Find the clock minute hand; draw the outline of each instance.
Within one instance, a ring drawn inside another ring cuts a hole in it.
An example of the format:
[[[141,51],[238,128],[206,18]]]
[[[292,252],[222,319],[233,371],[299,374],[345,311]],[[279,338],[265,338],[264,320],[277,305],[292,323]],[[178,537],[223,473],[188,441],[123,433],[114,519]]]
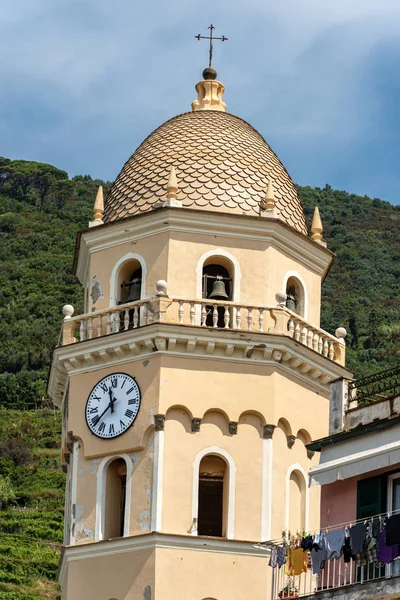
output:
[[[108,410],[112,407],[112,403],[110,401],[110,403],[100,416],[98,422],[100,422],[103,416],[107,411]]]

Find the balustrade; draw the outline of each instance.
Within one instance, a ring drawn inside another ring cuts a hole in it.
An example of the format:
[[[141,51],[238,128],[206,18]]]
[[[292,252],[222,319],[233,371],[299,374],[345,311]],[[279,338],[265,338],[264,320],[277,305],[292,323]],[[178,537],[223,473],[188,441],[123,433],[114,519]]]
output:
[[[318,353],[330,359],[343,364],[344,341],[310,324],[284,306],[255,306],[225,301],[187,299],[163,297],[156,297],[146,300],[141,300],[79,316],[71,317],[70,311],[63,322],[62,345],[91,339],[137,328],[157,322],[174,323],[185,326],[194,326],[206,328],[275,334],[288,336]]]

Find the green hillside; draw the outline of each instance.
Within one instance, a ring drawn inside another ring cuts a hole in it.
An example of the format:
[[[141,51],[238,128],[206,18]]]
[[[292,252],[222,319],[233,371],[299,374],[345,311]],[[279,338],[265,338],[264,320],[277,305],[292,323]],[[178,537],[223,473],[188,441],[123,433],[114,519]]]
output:
[[[66,303],[73,304],[77,313],[82,311],[83,291],[71,271],[76,232],[87,225],[98,185],[103,184],[107,190],[109,183],[94,181],[88,176],[79,176],[70,180],[65,172],[48,165],[0,158],[0,333],[2,341],[0,348],[0,600],[55,600],[59,598],[56,574],[62,537],[64,475],[59,465],[60,413],[52,409],[45,393],[47,375],[53,347],[57,342],[62,321],[61,308]],[[324,237],[337,257],[323,287],[322,327],[332,333],[340,324],[348,330],[348,365],[359,377],[400,363],[400,208],[383,201],[334,190],[327,185],[324,189],[304,187],[299,189],[309,223],[315,206],[319,206],[325,229]]]

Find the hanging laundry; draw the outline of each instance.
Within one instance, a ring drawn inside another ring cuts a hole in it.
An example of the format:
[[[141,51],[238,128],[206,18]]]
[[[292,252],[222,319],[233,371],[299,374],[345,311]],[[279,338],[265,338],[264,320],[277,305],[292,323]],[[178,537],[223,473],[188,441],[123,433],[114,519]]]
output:
[[[360,523],[353,526],[349,529],[350,539],[352,552],[355,554],[361,553],[364,551],[366,544],[367,529],[367,525],[363,523]]]
[[[287,547],[287,562],[285,571],[287,575],[292,576],[299,575],[304,572],[305,573],[307,572],[306,555],[302,548]]]
[[[286,562],[286,546],[281,546],[283,547],[277,547],[277,565],[279,568],[285,564]]]
[[[270,558],[269,563],[268,563],[270,567],[275,568],[277,565],[277,547],[275,546],[274,545],[271,549]]]
[[[337,530],[334,530],[327,533],[325,538],[327,551],[327,559],[330,560],[338,558],[342,555],[342,549],[344,545],[345,537],[345,532],[342,528]]]
[[[348,563],[352,560],[351,559],[355,560],[355,556],[352,551],[350,539],[350,535],[346,535],[345,538],[345,542],[343,548],[344,563]]]
[[[400,544],[400,514],[395,514],[397,515],[393,515],[387,519],[386,528],[386,545],[391,546],[389,545]]]
[[[300,543],[301,547],[304,551],[311,550],[313,545],[313,536],[309,535],[302,537],[301,541]]]
[[[318,534],[314,539],[313,546],[311,550],[312,574],[319,574],[324,565],[324,564],[327,559],[327,552],[324,538],[322,534]]]
[[[385,527],[379,535],[378,544],[378,560],[381,562],[390,563],[397,558],[400,554],[400,544],[388,545],[386,543],[387,533]]]

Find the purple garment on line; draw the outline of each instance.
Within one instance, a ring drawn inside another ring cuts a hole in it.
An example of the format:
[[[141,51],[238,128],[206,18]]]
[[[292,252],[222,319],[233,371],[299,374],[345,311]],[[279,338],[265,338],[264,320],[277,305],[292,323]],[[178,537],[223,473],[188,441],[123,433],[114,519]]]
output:
[[[400,554],[400,545],[396,544],[389,546],[386,545],[386,529],[383,529],[379,535],[378,552],[378,560],[385,563],[390,563],[397,558]]]

